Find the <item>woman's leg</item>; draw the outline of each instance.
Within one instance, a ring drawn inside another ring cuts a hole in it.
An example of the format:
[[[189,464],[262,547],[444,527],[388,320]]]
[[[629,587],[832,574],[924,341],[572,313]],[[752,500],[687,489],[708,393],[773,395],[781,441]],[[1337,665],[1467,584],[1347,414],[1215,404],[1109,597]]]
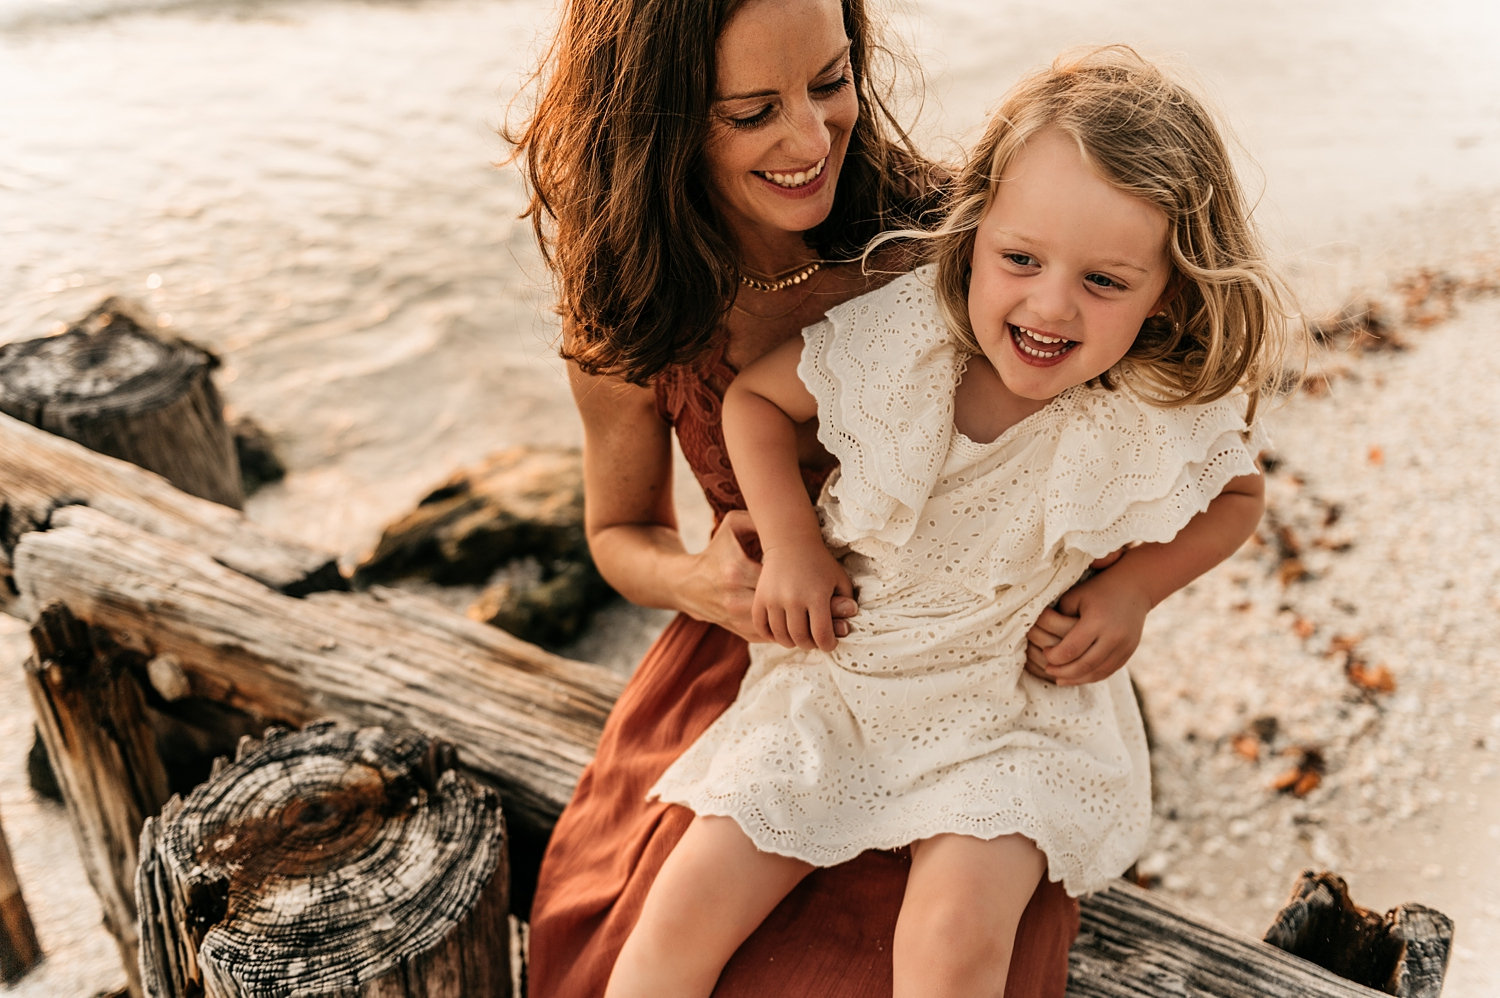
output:
[[[724,966],[742,942],[813,867],[799,860],[759,851],[732,818],[697,816],[660,869],[642,908],[640,918],[622,948],[606,989],[605,998],[708,998]]]
[[[894,998],[1003,998],[1017,927],[1045,869],[1045,857],[1030,840],[1017,834],[984,840],[961,835],[944,834],[912,844],[912,864],[894,939]]]

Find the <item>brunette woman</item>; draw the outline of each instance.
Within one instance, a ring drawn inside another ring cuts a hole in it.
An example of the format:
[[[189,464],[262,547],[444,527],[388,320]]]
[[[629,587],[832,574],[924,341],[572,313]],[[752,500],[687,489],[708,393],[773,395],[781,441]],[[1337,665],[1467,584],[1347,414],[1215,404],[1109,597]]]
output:
[[[889,251],[869,269],[850,262],[879,230],[919,225],[936,200],[932,170],[911,148],[871,79],[872,61],[883,56],[862,0],[568,0],[562,24],[539,77],[537,105],[513,141],[527,173],[536,234],[556,281],[570,383],[584,426],[588,537],[599,570],[622,595],[638,604],[680,611],[635,671],[549,844],[531,912],[530,981],[532,998],[596,998],[658,869],[693,817],[686,809],[645,800],[647,789],[733,698],[747,666],[747,640],[758,640],[748,613],[759,573],[755,537],[722,445],[721,397],[734,372],[818,319],[828,308],[873,288],[910,263]],[[899,852],[872,852],[806,878],[738,950],[718,982],[719,996],[877,996],[891,991],[890,945],[910,858]],[[1007,992],[1012,998],[1062,995],[1078,909],[1057,884],[1042,883],[1023,917]],[[689,553],[680,539],[671,495],[673,430],[714,511],[717,527],[705,549]],[[829,458],[809,432],[798,447],[810,493],[828,473]],[[855,614],[854,601],[838,598],[835,616]]]

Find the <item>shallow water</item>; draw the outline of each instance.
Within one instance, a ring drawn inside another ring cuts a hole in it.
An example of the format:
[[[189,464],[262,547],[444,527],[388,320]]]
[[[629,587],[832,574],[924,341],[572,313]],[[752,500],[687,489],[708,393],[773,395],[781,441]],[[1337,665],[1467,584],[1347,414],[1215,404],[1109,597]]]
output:
[[[141,298],[174,328],[223,356],[222,385],[231,403],[268,426],[293,474],[254,500],[252,513],[284,530],[351,554],[368,545],[381,524],[455,467],[511,442],[574,442],[579,434],[552,351],[548,285],[532,244],[516,171],[490,165],[506,152],[494,131],[547,34],[553,5],[537,1],[401,3],[212,3],[188,0],[0,0],[0,340],[48,333],[114,292]],[[1119,39],[1190,69],[1224,110],[1265,177],[1261,220],[1307,286],[1340,289],[1492,239],[1500,173],[1500,8],[1464,0],[1235,4],[1151,0],[1130,4],[1017,5],[1003,18],[979,0],[935,0],[891,8],[894,31],[927,70],[927,100],[916,132],[938,156],[956,151],[1012,78],[1071,45]]]

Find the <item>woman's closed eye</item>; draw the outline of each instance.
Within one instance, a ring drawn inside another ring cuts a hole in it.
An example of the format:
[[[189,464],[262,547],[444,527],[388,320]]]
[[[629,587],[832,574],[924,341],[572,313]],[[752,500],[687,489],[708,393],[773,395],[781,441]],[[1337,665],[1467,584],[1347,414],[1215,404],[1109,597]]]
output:
[[[732,128],[752,128],[765,123],[770,120],[776,108],[774,104],[765,104],[760,109],[748,114],[732,115],[725,115],[725,120]]]
[[[743,109],[741,113],[725,114],[724,119],[731,127],[743,129],[754,128],[769,122],[779,109],[779,102],[766,102],[755,109]],[[836,78],[811,87],[809,92],[815,100],[831,100],[854,83],[850,67],[846,64]]]
[[[813,87],[812,91],[815,96],[826,99],[835,96],[848,87],[852,85],[853,81],[852,74],[849,67],[845,66],[836,79]]]

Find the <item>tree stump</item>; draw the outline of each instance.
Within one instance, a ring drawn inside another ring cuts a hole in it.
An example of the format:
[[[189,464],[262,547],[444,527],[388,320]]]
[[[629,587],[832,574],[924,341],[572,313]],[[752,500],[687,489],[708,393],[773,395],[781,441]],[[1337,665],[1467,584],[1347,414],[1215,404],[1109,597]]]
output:
[[[13,982],[25,974],[40,959],[40,949],[29,913],[26,907],[15,872],[12,858],[4,831],[0,827],[0,981]]]
[[[137,974],[136,903],[130,889],[136,866],[136,850],[141,823],[168,799],[168,779],[147,714],[144,692],[125,662],[130,655],[110,646],[109,637],[87,626],[58,604],[45,607],[31,633],[36,653],[26,664],[27,678],[38,722],[64,795],[86,873],[100,898],[104,923],[118,944],[132,994],[141,994]]]
[[[1382,915],[1352,903],[1345,880],[1331,872],[1303,871],[1288,903],[1277,915],[1263,940],[1362,985],[1401,998],[1439,998],[1451,948],[1453,922],[1444,914],[1418,904],[1401,905]]]
[[[417,735],[319,721],[297,732],[268,728],[263,741],[242,740],[238,757],[184,799],[175,798],[142,829],[136,891],[140,902],[141,972],[151,996],[347,995],[440,998],[509,996],[511,985],[505,834],[497,796],[459,776],[452,748]]]
[[[243,492],[234,442],[224,420],[221,401],[209,374],[218,362],[211,354],[184,341],[162,337],[140,307],[111,297],[63,334],[0,346],[0,411],[99,451],[155,471],[189,493],[237,508],[243,506]]]

